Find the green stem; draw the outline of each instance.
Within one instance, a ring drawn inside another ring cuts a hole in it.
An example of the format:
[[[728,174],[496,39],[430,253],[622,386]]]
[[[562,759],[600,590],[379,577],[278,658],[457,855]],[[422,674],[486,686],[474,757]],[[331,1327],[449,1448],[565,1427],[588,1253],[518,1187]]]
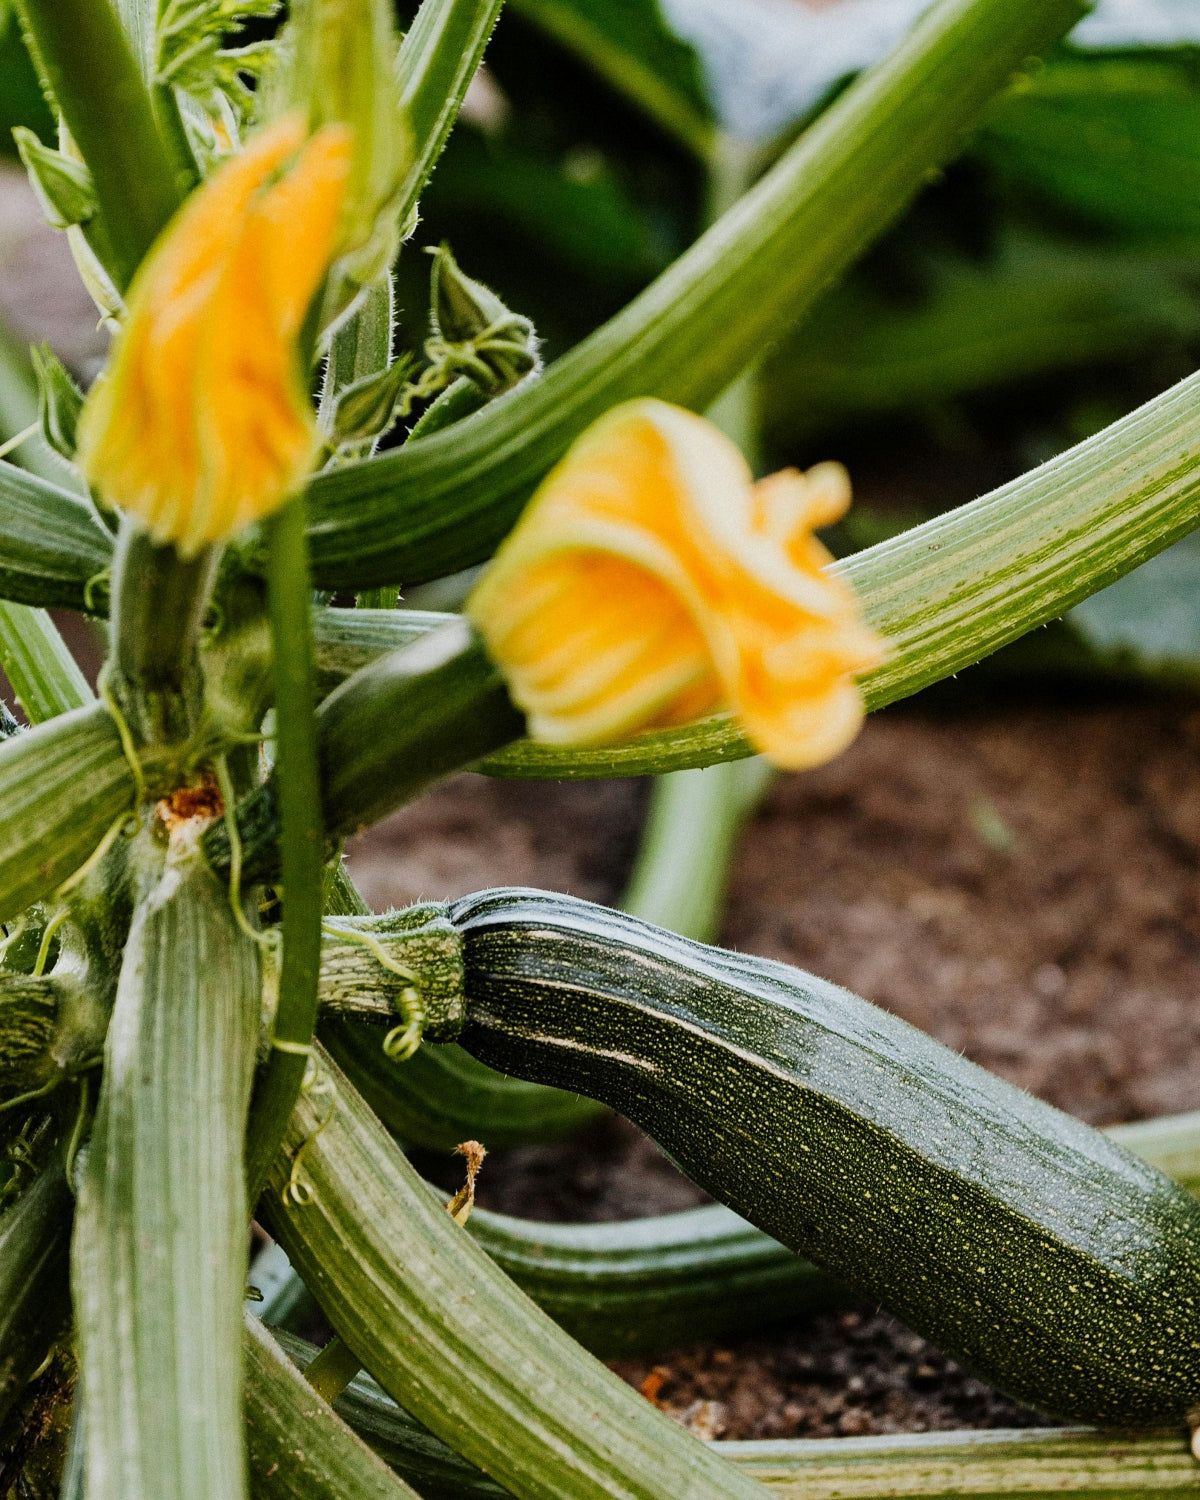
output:
[[[633,396],[655,395],[699,409],[709,404],[747,362],[797,324],[822,291],[891,223],[936,168],[959,149],[963,132],[1016,71],[1059,39],[1081,12],[1077,0],[940,0],[889,58],[858,80],[736,206],[626,309],[512,397],[446,432],[364,463],[319,475],[311,483],[314,576],[319,587],[356,589],[439,577],[487,557],[510,527],[533,486],[580,432],[612,406]],[[404,523],[398,526],[396,495],[404,495]]]
[[[247,1173],[252,1203],[256,1200],[303,1083],[317,1015],[325,845],[313,704],[315,696],[307,549],[303,500],[295,498],[269,521],[269,605],[276,728],[276,787],[280,827],[280,859],[283,888],[282,957],[270,1057],[254,1096],[247,1140]]]
[[[0,921],[4,921],[53,891],[88,859],[117,819],[132,806],[136,781],[122,750],[117,728],[106,708],[98,704],[71,713],[2,742],[0,754]]]
[[[414,158],[403,187],[398,210],[399,223],[406,228],[458,116],[465,94],[478,68],[503,5],[503,0],[424,0],[404,39],[396,64],[402,105],[414,137]]]
[[[439,777],[462,768],[521,735],[525,721],[509,699],[501,675],[466,621],[454,616],[434,630],[357,671],[323,701],[316,719],[325,833],[335,838],[352,834],[415,795]],[[244,854],[243,875],[249,880],[271,879],[278,871],[279,809],[286,786],[285,776],[275,774],[239,804],[238,819]],[[205,838],[206,851],[215,870],[229,870],[230,852],[226,830],[215,826]]]
[[[1028,1500],[1049,1500],[1058,1496],[1194,1495],[1196,1467],[1183,1434],[1031,1428],[917,1433],[853,1438],[733,1441],[716,1444],[719,1453],[764,1487],[763,1500],[900,1500],[949,1500],[953,1497],[1012,1496]],[[337,1401],[337,1410],[396,1471],[419,1487],[426,1500],[507,1500],[508,1492],[426,1431],[368,1377],[359,1377]],[[303,1367],[314,1351],[299,1338],[285,1335],[280,1339],[289,1356]]]
[[[391,1394],[433,1431],[525,1500],[740,1500],[753,1500],[759,1490],[706,1446],[697,1443],[570,1340],[523,1296],[438,1204],[345,1077],[325,1055],[320,1061],[334,1088],[333,1102],[303,1096],[289,1125],[287,1148],[273,1163],[268,1207],[274,1233],[342,1337]],[[296,1175],[313,1194],[302,1208],[280,1191]]]
[[[113,538],[98,525],[88,505],[70,491],[9,463],[0,460],[0,598],[42,607],[66,607],[91,613],[104,613],[108,605],[101,592],[88,587],[112,566]]]
[[[84,706],[93,700],[91,689],[49,615],[43,610],[0,602],[0,662],[30,722],[36,724]]]
[[[199,725],[203,696],[203,676],[199,658],[199,637],[217,560],[217,550],[208,547],[192,560],[181,559],[173,544],[157,545],[139,525],[127,518],[123,521],[117,545],[112,587],[111,653],[105,669],[105,684],[121,709],[137,747],[184,745],[192,740]]]
[[[244,1350],[247,1372],[245,1413],[252,1491],[257,1500],[405,1500],[418,1500],[416,1492],[389,1470],[304,1379],[268,1332],[253,1318],[246,1319]]]
[[[308,1367],[305,1372],[306,1382],[330,1405],[350,1383],[362,1367],[358,1356],[335,1334]]]
[[[623,910],[662,927],[702,942],[712,942],[718,935],[733,853],[739,832],[774,775],[770,766],[759,757],[748,760],[673,773],[656,780],[638,857],[621,905]]]
[[[91,172],[113,259],[109,269],[120,291],[126,289],[143,258],[178,206],[187,183],[180,183],[159,132],[154,107],[125,34],[108,0],[15,0],[32,55],[72,137]]]
[[[88,704],[94,695],[46,611],[8,602],[0,602],[0,663],[32,724]],[[37,389],[29,359],[0,325],[0,433],[19,430],[38,417]],[[40,440],[21,449],[21,463],[42,478],[53,483],[64,472]]]
[[[140,861],[146,881],[126,946],[106,1046],[102,1090],[76,1211],[71,1281],[79,1333],[81,1380],[87,1416],[86,1466],[88,1499],[237,1500],[245,1494],[245,1462],[236,1435],[240,1429],[241,1305],[245,1287],[247,1203],[240,1159],[261,1007],[262,981],[256,945],[237,923],[227,888],[214,880],[183,834],[166,860],[152,832],[141,842]]]

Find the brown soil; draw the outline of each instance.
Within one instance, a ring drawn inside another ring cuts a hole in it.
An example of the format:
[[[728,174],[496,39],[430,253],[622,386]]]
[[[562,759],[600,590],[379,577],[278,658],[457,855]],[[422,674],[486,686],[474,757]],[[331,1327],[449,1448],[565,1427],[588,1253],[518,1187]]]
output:
[[[900,1014],[1005,1077],[1096,1124],[1200,1108],[1200,906],[1196,877],[1200,859],[1200,714],[1188,704],[1122,702],[1090,705],[1047,703],[944,716],[910,709],[875,717],[851,752],[819,772],[779,780],[743,839],[733,878],[724,936],[726,944],[807,967]],[[620,1363],[620,1373],[706,1436],[809,1436],[1036,1423],[1038,1419],[971,1378],[888,1316],[866,1309],[818,1315],[781,1334]],[[376,905],[459,894],[489,884],[536,884],[603,901],[616,898],[632,853],[645,789],[633,784],[533,785],[464,776],[449,782],[363,839],[351,852],[355,874]],[[483,1167],[479,1203],[534,1218],[600,1220],[679,1210],[704,1199],[631,1126],[613,1121],[573,1142],[494,1154]],[[461,1162],[445,1171],[447,1186],[461,1180]]]

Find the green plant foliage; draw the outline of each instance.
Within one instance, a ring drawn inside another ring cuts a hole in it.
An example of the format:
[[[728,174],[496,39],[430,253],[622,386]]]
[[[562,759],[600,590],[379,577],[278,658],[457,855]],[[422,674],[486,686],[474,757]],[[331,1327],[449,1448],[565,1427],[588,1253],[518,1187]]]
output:
[[[1028,78],[992,112],[981,140],[981,150],[1015,184],[1026,188],[1083,222],[1117,234],[1143,239],[1194,240],[1200,233],[1200,76],[1195,67],[1156,60],[1098,61],[1067,57]]]
[[[12,135],[13,127],[23,126],[32,130],[48,145],[54,138],[54,122],[40,89],[36,74],[20,37],[19,28],[12,20],[11,0],[0,0],[0,152],[7,156],[17,154]]]
[[[858,274],[822,301],[798,331],[770,358],[761,387],[764,419],[773,445],[782,452],[828,427],[885,412],[912,411],[1050,371],[1131,356],[1167,345],[1183,350],[1200,332],[1200,302],[1191,261],[1182,254],[1123,250],[1006,228],[985,257],[944,250],[916,259],[915,285],[889,286],[881,277]]]

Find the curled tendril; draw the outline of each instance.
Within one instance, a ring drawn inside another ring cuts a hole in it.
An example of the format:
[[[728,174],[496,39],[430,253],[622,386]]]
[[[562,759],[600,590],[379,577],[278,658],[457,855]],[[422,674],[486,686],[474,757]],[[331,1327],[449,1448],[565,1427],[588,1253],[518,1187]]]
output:
[[[402,1018],[401,1023],[387,1032],[381,1048],[390,1060],[397,1062],[409,1059],[421,1044],[426,1017],[418,974],[397,961],[374,935],[359,928],[344,927],[326,918],[322,924],[323,931],[341,939],[357,943],[366,948],[383,968],[406,982],[396,995],[396,1008]]]
[[[96,597],[96,592],[101,588],[108,594],[111,590],[111,582],[112,572],[111,568],[106,568],[89,577],[84,585],[83,594],[84,606],[87,611],[93,613],[99,613],[100,609]]]
[[[305,1049],[309,1056],[300,1093],[318,1100],[324,1097],[329,1102],[326,1112],[314,1129],[303,1140],[292,1157],[288,1179],[281,1191],[283,1204],[302,1209],[312,1203],[315,1195],[312,1185],[301,1180],[300,1173],[304,1158],[316,1140],[332,1121],[337,1107],[336,1090],[330,1077],[321,1067],[314,1051],[310,1047]],[[286,1049],[296,1051],[301,1050],[297,1045]]]

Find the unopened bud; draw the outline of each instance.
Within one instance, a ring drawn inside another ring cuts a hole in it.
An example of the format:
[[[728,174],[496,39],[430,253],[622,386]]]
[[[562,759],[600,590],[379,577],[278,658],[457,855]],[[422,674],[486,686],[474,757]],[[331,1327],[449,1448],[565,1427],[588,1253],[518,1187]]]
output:
[[[430,319],[434,334],[426,349],[433,361],[442,364],[451,376],[467,375],[489,395],[499,395],[540,367],[537,337],[531,320],[510,310],[490,288],[462,272],[447,245],[433,249]]]
[[[393,423],[401,394],[412,371],[413,357],[406,355],[398,360],[387,370],[363,377],[344,388],[338,397],[335,407],[330,438],[333,445],[339,447],[345,444],[369,442],[387,431]]]
[[[29,128],[18,126],[12,130],[19,153],[47,221],[52,227],[61,230],[87,223],[96,215],[98,207],[91,175],[85,164],[75,158],[46,146]]]
[[[76,454],[78,418],[83,405],[84,396],[65,367],[47,344],[32,347],[30,351],[39,393],[39,416],[43,436],[48,445],[64,459],[73,462]]]

